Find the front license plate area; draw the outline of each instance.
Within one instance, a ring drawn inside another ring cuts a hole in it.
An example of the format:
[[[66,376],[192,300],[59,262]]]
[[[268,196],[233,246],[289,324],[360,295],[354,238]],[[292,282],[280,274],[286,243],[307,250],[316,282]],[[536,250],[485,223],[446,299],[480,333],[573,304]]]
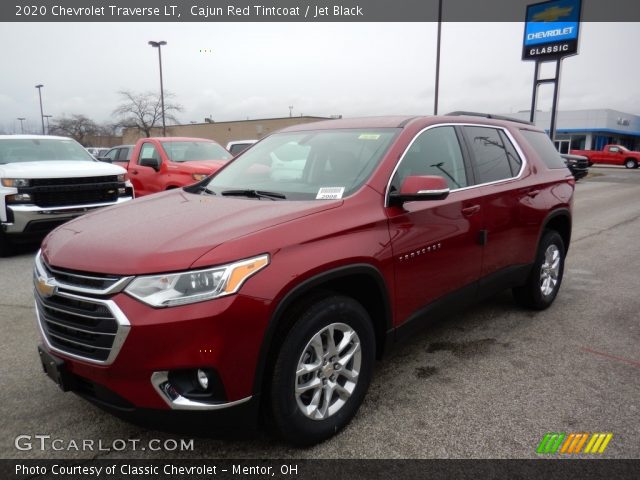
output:
[[[44,371],[48,377],[52,380],[65,392],[71,390],[71,384],[68,373],[65,368],[65,362],[61,359],[50,355],[42,346],[38,346],[38,352]]]

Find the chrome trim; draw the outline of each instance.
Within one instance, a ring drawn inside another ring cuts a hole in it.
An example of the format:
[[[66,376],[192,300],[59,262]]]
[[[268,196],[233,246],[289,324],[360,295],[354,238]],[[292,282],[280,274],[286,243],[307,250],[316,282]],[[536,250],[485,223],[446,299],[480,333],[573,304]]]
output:
[[[45,322],[66,328],[94,335],[114,336],[118,333],[95,332],[70,325],[66,325],[56,321],[48,319],[46,319]],[[65,339],[54,334],[50,333],[52,335],[62,339],[63,340],[68,341],[72,343],[76,343],[93,348],[110,349],[105,347],[95,347],[88,345],[81,344],[80,342],[76,342],[69,340]],[[70,314],[70,312],[66,312],[58,309],[58,311],[65,313]],[[54,309],[49,306],[44,306],[47,308]]]
[[[101,304],[107,308],[113,316],[118,326],[112,346],[111,346],[109,355],[106,360],[98,360],[71,353],[53,346],[50,342],[47,334],[43,325],[43,321],[39,314],[37,300],[35,303],[35,308],[38,327],[48,349],[57,353],[79,360],[94,364],[105,365],[111,365],[119,353],[129,333],[131,327],[130,323],[125,315],[113,301],[93,298],[81,296],[59,291],[55,294],[59,296],[91,303]],[[83,344],[62,338],[62,340],[81,345]],[[105,347],[102,347],[90,346],[90,348],[109,349]],[[91,332],[99,335],[104,333],[96,332]],[[53,333],[52,336],[57,337]]]
[[[492,128],[502,130],[504,134],[508,137],[522,161],[521,169],[516,176],[495,181],[472,185],[456,189],[450,190],[450,194],[455,192],[467,190],[475,188],[512,181],[521,178],[528,163],[524,153],[515,139],[505,127],[494,125],[478,123],[441,123],[426,127],[419,131],[413,138],[402,154],[400,158],[397,162],[389,178],[385,192],[385,201],[384,206],[389,208],[390,204],[389,198],[391,183],[400,165],[404,159],[407,152],[419,136],[424,132],[433,128],[449,126],[466,126]]]
[[[49,332],[48,335],[63,341],[66,342],[85,347],[98,349],[101,350],[110,350],[110,348],[106,347],[102,347],[94,346],[80,342],[68,339],[59,335],[60,334],[56,334]]]
[[[36,276],[48,281],[49,284],[60,289],[68,290],[73,292],[96,295],[110,295],[122,291],[134,277],[132,276],[121,277],[120,279],[112,279],[116,282],[104,289],[98,289],[73,285],[63,282],[49,276],[48,272],[74,277],[96,280],[107,281],[112,280],[107,277],[94,277],[61,271],[44,265],[42,260],[41,250],[39,250],[35,258]]]
[[[451,192],[449,188],[445,188],[447,189],[431,190],[420,190],[416,193],[419,194],[439,195],[440,195]]]
[[[29,223],[36,220],[43,220],[48,218],[55,219],[71,219],[95,209],[117,205],[124,203],[133,199],[133,197],[120,197],[114,202],[89,204],[58,207],[39,207],[35,205],[28,205],[14,204],[6,205],[7,209],[13,212],[13,223],[3,222],[2,224],[3,228],[6,233],[23,233]]]
[[[151,376],[151,382],[155,390],[170,408],[174,410],[220,410],[238,405],[250,401],[252,396],[246,397],[235,401],[216,404],[207,403],[190,400],[178,394],[174,399],[164,391],[161,386],[164,384],[170,385],[168,379],[168,371],[155,371]]]

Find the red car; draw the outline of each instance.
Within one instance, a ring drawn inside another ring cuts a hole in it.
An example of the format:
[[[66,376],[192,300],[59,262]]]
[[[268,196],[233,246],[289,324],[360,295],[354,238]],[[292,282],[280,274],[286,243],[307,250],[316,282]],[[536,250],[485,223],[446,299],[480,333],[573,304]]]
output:
[[[121,414],[160,413],[207,414],[207,428],[258,420],[261,412],[284,438],[296,444],[313,444],[334,435],[351,420],[365,396],[376,360],[389,344],[406,336],[424,321],[443,316],[501,290],[512,287],[517,303],[537,310],[549,307],[559,291],[571,235],[571,211],[575,181],[545,133],[530,125],[489,116],[453,115],[438,117],[389,117],[334,120],[291,127],[269,136],[203,182],[79,218],[58,228],[47,237],[36,259],[35,292],[38,322],[44,344],[38,348],[46,372],[62,387]]]
[[[199,138],[177,137],[159,137],[155,138],[143,138],[137,141],[128,157],[119,156],[111,161],[127,169],[129,178],[133,185],[137,197],[185,186],[202,180],[222,167],[232,156],[229,152],[213,140]]]

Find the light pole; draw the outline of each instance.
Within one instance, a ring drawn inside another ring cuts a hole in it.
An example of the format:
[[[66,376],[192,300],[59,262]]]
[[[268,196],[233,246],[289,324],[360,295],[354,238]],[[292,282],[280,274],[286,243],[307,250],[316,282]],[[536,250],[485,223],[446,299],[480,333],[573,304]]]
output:
[[[24,134],[24,129],[23,122],[27,119],[24,117],[19,117],[17,118],[20,122],[21,126],[21,134]]]
[[[39,94],[40,110],[41,114],[42,130],[42,134],[45,135],[44,117],[43,112],[42,100],[41,89],[44,85],[43,84],[39,84],[34,87],[38,89]]]
[[[293,106],[290,106],[288,107],[290,112],[289,113],[289,117],[292,117],[292,114]]]
[[[434,115],[438,115],[439,88],[440,68],[440,53],[441,37],[442,15],[442,0],[439,0],[438,9],[437,41],[436,64],[435,93],[434,91]]]
[[[52,118],[52,115],[42,115],[47,119],[46,122],[46,130],[48,136],[50,131],[49,122],[49,118]]]
[[[161,55],[161,46],[168,44],[166,41],[161,41],[157,42],[153,41],[149,41],[148,44],[155,48],[158,48],[159,67],[160,75],[160,84],[161,100],[162,118],[163,132],[163,136],[166,136],[165,111],[164,103],[163,82],[162,66]]]

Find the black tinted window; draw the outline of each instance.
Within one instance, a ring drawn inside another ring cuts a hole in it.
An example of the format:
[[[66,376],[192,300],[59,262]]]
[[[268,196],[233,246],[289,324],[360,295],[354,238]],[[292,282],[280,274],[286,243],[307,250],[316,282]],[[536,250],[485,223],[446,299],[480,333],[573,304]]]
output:
[[[519,170],[516,160],[510,160],[510,156],[518,157],[509,141],[508,146],[503,140],[503,138],[497,129],[485,127],[471,127],[467,126],[465,128],[474,158],[478,176],[477,183],[481,184],[516,177]]]
[[[408,176],[436,175],[446,179],[451,190],[468,186],[464,162],[457,136],[453,127],[437,127],[425,131],[418,136],[403,157],[391,183],[391,191],[398,191],[404,179]]]
[[[546,133],[528,130],[521,130],[521,132],[531,146],[545,163],[550,168],[566,168],[565,163],[549,138]]]

